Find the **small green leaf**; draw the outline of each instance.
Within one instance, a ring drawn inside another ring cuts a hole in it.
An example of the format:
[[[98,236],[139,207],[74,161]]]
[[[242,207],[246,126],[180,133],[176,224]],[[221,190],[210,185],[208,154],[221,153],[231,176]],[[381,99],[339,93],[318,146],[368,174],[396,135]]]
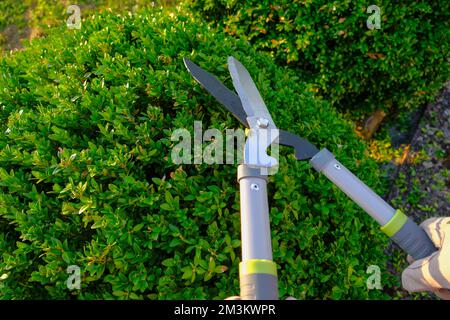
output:
[[[140,230],[144,227],[144,224],[142,223],[137,225],[133,228],[133,232],[136,232]]]
[[[182,279],[186,279],[186,280],[191,278],[192,276],[192,268],[190,267],[184,267],[183,269],[182,267],[183,274]]]
[[[223,265],[219,266],[217,266],[214,271],[217,273],[223,273],[228,270],[227,266]]]
[[[204,278],[205,283],[207,281],[208,281],[212,278],[213,274],[214,273],[208,272],[206,272]]]
[[[162,265],[166,266],[167,267],[173,267],[175,264],[174,259],[170,258],[168,259],[167,259],[163,261],[162,260]]]
[[[167,211],[172,211],[175,209],[167,203],[162,203],[164,204],[161,204],[160,208]]]

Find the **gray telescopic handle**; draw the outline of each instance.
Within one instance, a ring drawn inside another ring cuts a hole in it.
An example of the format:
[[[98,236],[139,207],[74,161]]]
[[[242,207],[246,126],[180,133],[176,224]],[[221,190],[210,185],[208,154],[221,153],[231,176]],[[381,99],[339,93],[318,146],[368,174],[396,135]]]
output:
[[[423,229],[406,216],[400,211],[393,208],[371,189],[366,185],[335,159],[334,155],[326,149],[323,149],[313,157],[310,162],[315,169],[322,173],[381,225],[381,230],[385,233],[405,251],[416,260],[426,257],[437,250]]]
[[[267,176],[261,174],[259,169],[243,165],[238,166],[238,179],[240,186],[241,230],[242,261],[240,264],[240,297],[244,300],[278,300],[278,285],[276,265],[272,260],[272,251],[267,190]]]

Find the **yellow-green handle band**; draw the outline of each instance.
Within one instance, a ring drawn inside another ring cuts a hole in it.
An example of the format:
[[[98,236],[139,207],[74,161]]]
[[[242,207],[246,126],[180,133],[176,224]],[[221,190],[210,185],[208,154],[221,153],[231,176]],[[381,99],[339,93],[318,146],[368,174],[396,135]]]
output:
[[[240,263],[239,268],[239,272],[241,276],[245,275],[256,274],[267,274],[272,275],[276,277],[277,275],[277,270],[276,265],[273,261],[269,260],[255,259],[250,259],[244,261]]]
[[[403,226],[407,221],[408,219],[406,215],[402,212],[398,209],[390,221],[380,228],[382,232],[384,232],[387,236],[391,237],[397,233]]]

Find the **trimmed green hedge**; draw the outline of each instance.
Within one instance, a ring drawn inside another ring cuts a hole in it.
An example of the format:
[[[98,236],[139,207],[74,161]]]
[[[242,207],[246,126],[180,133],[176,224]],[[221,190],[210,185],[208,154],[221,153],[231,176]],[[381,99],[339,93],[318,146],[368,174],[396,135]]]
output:
[[[271,1],[265,0],[230,1],[225,0],[191,0],[193,11],[197,11],[230,34],[248,39],[257,49],[269,52],[282,64],[290,65],[298,74],[316,84],[316,89],[330,101],[341,109],[356,112],[366,112],[379,108],[387,110],[391,108],[410,108],[431,99],[449,76],[449,26],[448,1],[441,0],[424,2],[420,1],[394,2],[385,0],[373,2],[362,0],[329,1],[325,0],[298,1],[282,0]],[[381,29],[368,30],[366,22],[371,14],[366,12],[368,6],[375,4],[381,8]]]
[[[239,194],[236,179],[236,165],[174,165],[168,157],[175,142],[170,140],[172,130],[185,127],[192,131],[194,120],[203,120],[203,128],[237,128],[240,124],[193,80],[184,67],[182,57],[187,56],[232,87],[225,60],[229,54],[235,56],[247,66],[280,127],[303,135],[319,146],[325,146],[334,152],[342,162],[370,185],[381,191],[376,164],[364,155],[365,146],[353,135],[353,128],[327,104],[312,96],[310,88],[291,72],[276,66],[269,56],[257,52],[246,43],[218,32],[175,8],[172,13],[165,11],[148,11],[126,16],[104,13],[84,22],[81,30],[58,29],[46,38],[37,40],[27,49],[0,60],[0,217],[0,298],[5,299],[79,298],[134,299],[221,299],[238,293],[238,267],[240,252]],[[282,297],[290,295],[300,298],[387,298],[383,291],[366,289],[367,267],[373,264],[381,266],[385,287],[394,283],[385,270],[386,258],[382,252],[388,240],[379,232],[375,223],[323,177],[314,172],[307,163],[295,161],[291,151],[282,149],[280,172],[270,178],[270,211],[275,261],[279,264],[280,291]],[[81,269],[81,290],[69,291],[66,286],[68,265],[78,265]]]
[[[98,11],[109,10],[116,13],[119,12],[135,11],[140,8],[149,7],[153,5],[164,6],[169,6],[173,5],[173,0],[152,1],[144,0],[78,0],[73,3],[57,0],[0,0],[0,54],[2,50],[8,51],[7,44],[8,40],[5,32],[7,27],[17,28],[17,36],[23,41],[29,37],[30,32],[35,35],[45,33],[48,28],[65,24],[69,16],[67,9],[69,5],[77,4],[81,10],[81,17],[83,18],[95,13]]]

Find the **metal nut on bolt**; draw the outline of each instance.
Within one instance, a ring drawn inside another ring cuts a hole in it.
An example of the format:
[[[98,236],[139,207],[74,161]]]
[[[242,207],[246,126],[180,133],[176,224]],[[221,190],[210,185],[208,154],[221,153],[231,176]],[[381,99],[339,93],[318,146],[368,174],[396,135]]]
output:
[[[259,186],[256,184],[251,184],[251,186],[250,186],[252,190],[258,191],[259,190]]]
[[[269,120],[265,118],[259,118],[257,121],[257,125],[261,128],[267,128],[269,125]]]

